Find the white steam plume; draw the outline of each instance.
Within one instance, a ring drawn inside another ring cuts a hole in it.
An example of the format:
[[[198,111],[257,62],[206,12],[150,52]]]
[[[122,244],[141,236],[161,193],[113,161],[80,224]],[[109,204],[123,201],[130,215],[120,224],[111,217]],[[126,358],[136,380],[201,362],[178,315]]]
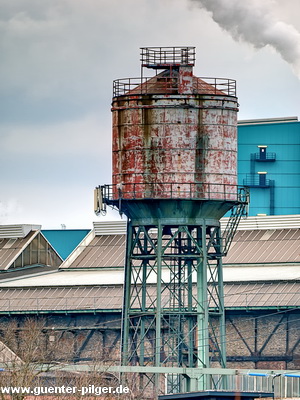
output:
[[[295,27],[280,20],[276,19],[272,12],[272,5],[275,2],[268,0],[191,0],[211,13],[214,21],[222,28],[230,33],[235,40],[242,40],[252,44],[257,48],[261,48],[268,45],[274,48],[281,56],[286,61],[291,65],[295,74],[300,78],[300,34]]]

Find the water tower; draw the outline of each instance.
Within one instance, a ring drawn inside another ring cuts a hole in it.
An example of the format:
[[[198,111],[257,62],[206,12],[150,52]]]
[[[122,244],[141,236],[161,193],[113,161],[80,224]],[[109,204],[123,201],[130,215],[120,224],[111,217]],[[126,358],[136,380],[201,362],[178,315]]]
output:
[[[165,367],[169,391],[190,390],[189,385],[184,385],[185,375],[173,375],[174,367],[193,367],[226,366],[226,352],[222,263],[222,257],[226,254],[240,218],[245,211],[247,196],[245,189],[237,187],[237,118],[238,106],[235,80],[214,78],[199,78],[193,75],[195,56],[195,47],[141,47],[141,77],[115,80],[112,107],[113,121],[113,169],[112,184],[100,186],[96,189],[96,213],[105,212],[107,204],[127,216],[127,246],[126,250],[122,342],[122,365]],[[224,233],[220,228],[220,218],[231,210],[231,215]],[[210,388],[208,380],[204,375],[198,385],[198,389]],[[145,386],[154,377],[146,372],[143,376]],[[155,71],[150,78],[143,75],[146,68]],[[155,385],[159,382],[156,374]]]

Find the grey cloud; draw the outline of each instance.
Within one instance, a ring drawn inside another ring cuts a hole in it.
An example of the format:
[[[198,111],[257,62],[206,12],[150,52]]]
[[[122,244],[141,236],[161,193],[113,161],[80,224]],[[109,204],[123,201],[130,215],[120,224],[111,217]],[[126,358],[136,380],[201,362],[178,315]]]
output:
[[[0,46],[1,58],[0,67],[1,103],[5,105],[2,109],[2,118],[9,122],[26,122],[31,118],[35,120],[61,120],[65,113],[65,119],[93,110],[101,101],[101,96],[106,92],[109,99],[111,92],[111,82],[113,78],[114,66],[118,66],[118,58],[124,56],[120,50],[114,51],[113,44],[117,42],[119,34],[112,22],[114,0],[109,7],[106,1],[106,12],[102,11],[101,4],[96,1],[65,1],[15,1],[13,6],[8,2],[2,6],[2,11],[0,23]],[[120,14],[115,21],[121,29],[126,25],[126,21],[120,21]]]

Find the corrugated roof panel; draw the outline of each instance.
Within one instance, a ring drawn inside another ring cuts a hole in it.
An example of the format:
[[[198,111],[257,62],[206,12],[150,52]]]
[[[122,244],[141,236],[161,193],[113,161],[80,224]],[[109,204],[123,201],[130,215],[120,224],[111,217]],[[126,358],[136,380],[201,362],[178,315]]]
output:
[[[274,235],[275,231],[276,230],[266,230],[261,237],[260,240],[268,240]]]
[[[300,240],[300,229],[291,229],[291,233],[293,234],[292,237],[292,239],[299,240]]]
[[[280,295],[283,302],[287,302],[294,301],[293,299],[295,295],[295,290],[296,288],[295,283],[286,283],[285,285],[281,285],[281,287],[278,287],[278,291]]]
[[[260,257],[259,260],[265,260],[276,257],[276,255],[278,252],[278,244],[279,246],[281,242],[277,241],[273,242],[276,244],[272,244],[274,243],[270,241],[261,246],[261,251],[259,257]]]
[[[225,301],[226,308],[235,307],[298,307],[300,304],[300,281],[295,282],[272,282],[240,284],[239,283],[233,284],[228,283],[224,285]]]
[[[0,225],[0,239],[5,238],[24,238],[29,232],[34,231],[38,231],[42,228],[41,227],[40,225],[18,224],[20,225]]]
[[[122,286],[115,287],[103,286],[95,286],[91,287],[52,288],[49,293],[49,289],[39,288],[35,292],[31,287],[24,290],[20,290],[14,291],[14,296],[9,296],[10,289],[0,289],[0,309],[4,311],[31,311],[35,310],[44,311],[53,311],[91,309],[120,309],[122,304],[123,291]]]
[[[96,236],[103,235],[111,235],[126,234],[127,226],[127,221],[125,220],[121,220],[119,221],[110,221],[106,222],[106,221],[99,222],[95,222],[93,223],[94,229]]]
[[[273,240],[292,240],[290,239],[299,240],[300,238],[300,229],[286,229],[282,230],[278,230],[274,232],[276,232],[276,236],[274,236]]]
[[[300,217],[299,213],[294,215],[285,215],[263,216],[251,216],[246,218],[242,218],[238,226],[238,230],[257,230],[280,229],[286,229],[290,228],[293,229],[300,228]],[[221,219],[221,226],[224,230],[229,219],[228,217]]]
[[[300,262],[300,229],[282,229],[280,230],[269,230],[247,231],[238,231],[234,238],[233,244],[224,260],[224,264],[268,263],[281,263]]]
[[[121,243],[122,245],[125,243],[124,240],[125,236],[123,235],[103,235],[98,237],[98,243],[99,245],[108,246],[113,246],[117,245],[118,247]]]
[[[99,285],[95,286],[52,287],[50,288],[0,288],[0,310],[4,312],[15,311],[53,311],[84,310],[121,310],[123,297],[123,285]],[[248,283],[244,284],[236,283],[229,283],[224,285],[225,301],[226,308],[265,307],[296,307],[300,306],[300,281],[295,282],[259,283]],[[148,292],[148,304],[154,300],[156,287],[150,284]],[[163,303],[167,300],[168,296],[164,291],[162,298]]]
[[[231,247],[227,255],[224,259],[224,264],[272,263],[289,262],[300,262],[300,229],[287,229],[275,230],[270,230],[238,231],[235,236]],[[126,235],[117,234],[119,235],[101,235],[95,236],[93,240],[78,252],[79,255],[66,263],[61,266],[63,268],[99,268],[124,267],[126,239]]]
[[[252,252],[252,248],[254,253],[255,249],[254,250],[253,246],[252,242],[248,241],[239,241],[237,246],[234,248],[234,252],[232,255],[230,249],[227,255],[224,259],[224,263],[235,263],[233,262],[242,263],[251,263]]]
[[[90,245],[87,246],[84,250],[72,264],[70,264],[69,268],[80,267],[90,267],[94,264],[94,260],[97,259],[97,255],[100,250],[101,252],[101,248],[97,246],[97,238],[95,238]]]
[[[226,293],[225,290],[225,285],[224,288],[224,302],[226,302],[226,306],[231,307],[235,304],[243,304],[247,305],[247,290],[249,288],[249,284],[244,286],[244,290],[238,290],[240,289],[240,285],[236,285],[232,284],[228,285],[227,283],[226,288]]]
[[[270,262],[267,260],[272,260],[279,257],[277,256],[282,252],[281,242],[279,241],[273,241],[269,240],[261,244],[260,242],[256,243],[258,244],[258,248],[259,254],[257,254],[258,260],[258,262]],[[279,245],[281,248],[278,248]]]
[[[294,215],[286,215],[264,216],[251,216],[246,218],[242,218],[239,224],[238,229],[243,231],[248,230],[252,231],[255,230],[263,230],[274,229],[278,230],[290,228],[295,229],[300,227],[300,214]],[[126,234],[126,228],[127,220],[120,220],[118,221],[101,221],[93,223],[94,229],[96,235],[109,235]],[[221,219],[221,223],[222,229],[225,229],[227,223],[229,219],[228,217]]]
[[[299,262],[300,260],[300,241],[292,240],[288,241],[283,241],[282,244],[283,242],[282,250],[278,249],[278,254],[280,255],[281,253],[281,259],[282,261],[293,262]]]
[[[99,236],[95,236],[91,243],[87,245],[81,254],[71,263],[66,267],[71,269],[74,268],[99,268],[120,267],[124,266],[126,237],[124,235],[103,235]]]

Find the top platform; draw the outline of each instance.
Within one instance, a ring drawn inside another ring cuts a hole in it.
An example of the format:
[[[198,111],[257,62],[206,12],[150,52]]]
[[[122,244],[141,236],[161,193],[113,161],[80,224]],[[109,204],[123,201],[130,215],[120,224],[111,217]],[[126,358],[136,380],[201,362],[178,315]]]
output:
[[[194,66],[195,62],[195,47],[141,47],[141,59],[142,67],[145,67],[155,69],[165,69],[173,67],[186,66]]]

